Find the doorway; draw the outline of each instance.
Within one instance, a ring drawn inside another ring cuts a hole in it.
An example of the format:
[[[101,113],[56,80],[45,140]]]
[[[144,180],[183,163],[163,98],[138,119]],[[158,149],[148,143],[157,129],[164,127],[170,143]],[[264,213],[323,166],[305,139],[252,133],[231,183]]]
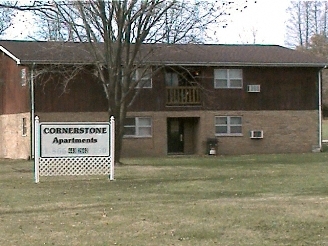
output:
[[[184,152],[184,123],[183,119],[179,118],[168,118],[167,121],[167,143],[168,153],[171,154],[175,153],[180,154],[178,153],[183,154]]]
[[[189,155],[197,153],[197,137],[199,133],[199,125],[200,117],[178,117],[176,118],[167,118],[167,150],[168,154],[185,154]]]

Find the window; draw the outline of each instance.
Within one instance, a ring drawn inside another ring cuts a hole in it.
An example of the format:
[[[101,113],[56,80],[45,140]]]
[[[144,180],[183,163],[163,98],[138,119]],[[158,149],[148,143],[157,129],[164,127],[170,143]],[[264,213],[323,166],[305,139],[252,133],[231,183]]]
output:
[[[173,72],[166,72],[165,74],[165,78],[166,86],[177,86],[179,85],[179,81],[178,74]]]
[[[23,119],[22,117],[22,136],[27,136],[27,124],[25,116]]]
[[[214,87],[217,88],[242,88],[242,69],[215,69],[214,72]]]
[[[26,68],[22,68],[21,71],[21,86],[26,86],[27,79]]]
[[[127,137],[151,137],[152,123],[152,122],[150,117],[129,117],[125,119],[124,126],[124,136]]]
[[[132,79],[133,82],[138,82],[136,88],[152,88],[152,77],[151,79],[152,72],[150,68],[147,69],[143,68],[137,68],[134,73]]]
[[[238,116],[218,116],[216,117],[215,118],[215,134],[218,135],[242,135],[242,117]]]

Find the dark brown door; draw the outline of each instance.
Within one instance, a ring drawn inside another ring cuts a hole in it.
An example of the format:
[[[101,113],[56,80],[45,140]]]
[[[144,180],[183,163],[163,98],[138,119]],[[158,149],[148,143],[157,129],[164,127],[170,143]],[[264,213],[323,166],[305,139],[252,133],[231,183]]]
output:
[[[167,126],[168,146],[168,153],[183,153],[184,151],[184,124],[183,119],[175,118],[169,118],[167,121]]]

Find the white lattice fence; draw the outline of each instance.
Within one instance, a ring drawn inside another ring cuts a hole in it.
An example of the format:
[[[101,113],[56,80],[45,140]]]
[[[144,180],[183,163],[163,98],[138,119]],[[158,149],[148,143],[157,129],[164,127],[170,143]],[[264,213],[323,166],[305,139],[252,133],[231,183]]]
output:
[[[110,151],[108,156],[86,156],[85,152],[81,153],[84,156],[75,156],[67,157],[70,151],[80,149],[85,151],[88,148],[72,148],[69,144],[65,152],[65,147],[60,147],[60,154],[64,154],[64,157],[58,157],[58,153],[55,153],[56,157],[43,157],[40,155],[42,144],[40,130],[40,124],[38,119],[36,116],[35,125],[35,182],[38,183],[40,176],[65,176],[72,175],[70,176],[85,175],[109,175],[110,180],[114,180],[114,165],[115,125],[113,116],[110,122],[109,141],[110,139]],[[63,138],[63,141],[74,142],[76,139],[74,134],[74,138]],[[75,128],[67,128],[69,133],[69,129],[73,129],[72,132],[76,129],[79,134],[82,128],[75,127]],[[51,128],[52,131],[61,132],[56,129],[62,129],[64,128]],[[93,142],[96,142],[97,136],[92,136]],[[68,141],[67,139],[75,139],[71,141]],[[56,126],[61,124],[54,123]],[[101,148],[101,152],[105,149]],[[44,132],[48,132],[49,128],[48,129]],[[46,123],[50,125],[52,123]],[[79,153],[75,151],[74,153]]]
[[[39,176],[50,176],[79,175],[110,175],[110,165],[111,157],[78,157],[76,158],[40,158],[39,165]]]

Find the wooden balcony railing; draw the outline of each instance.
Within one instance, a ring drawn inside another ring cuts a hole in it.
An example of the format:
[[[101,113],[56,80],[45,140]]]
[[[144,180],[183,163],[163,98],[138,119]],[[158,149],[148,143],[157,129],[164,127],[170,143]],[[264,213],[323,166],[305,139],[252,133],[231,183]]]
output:
[[[183,86],[180,86],[176,87],[166,87],[167,97],[167,105],[197,105],[201,104],[200,95],[200,89],[197,87]]]

